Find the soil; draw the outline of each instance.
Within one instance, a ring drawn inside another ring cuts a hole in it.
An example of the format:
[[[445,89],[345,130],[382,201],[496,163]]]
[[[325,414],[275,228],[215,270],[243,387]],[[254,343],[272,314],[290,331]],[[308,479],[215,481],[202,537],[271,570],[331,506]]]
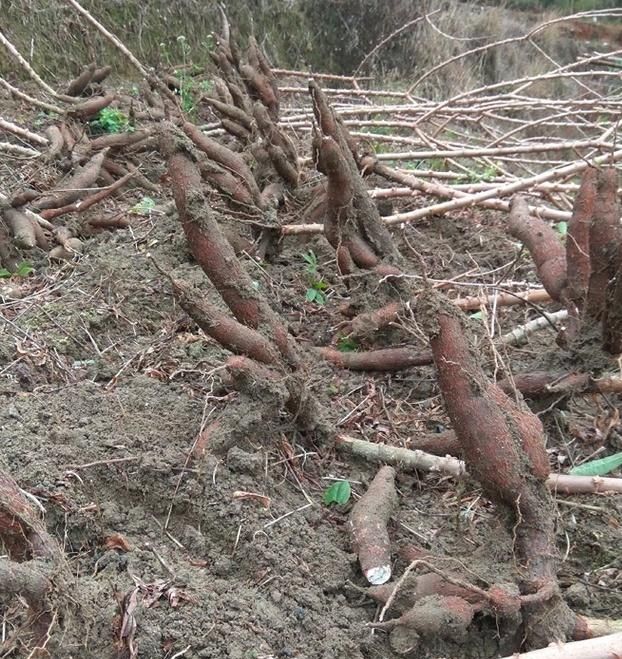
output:
[[[44,523],[63,548],[73,577],[70,598],[81,613],[62,635],[53,630],[51,655],[56,659],[122,657],[118,642],[123,599],[138,588],[133,639],[139,659],[205,658],[386,659],[402,656],[411,638],[400,629],[389,634],[366,627],[377,616],[377,606],[351,586],[365,584],[349,542],[347,522],[350,505],[328,507],[321,502],[324,489],[335,479],[349,479],[355,498],[364,492],[378,466],[338,455],[331,447],[311,445],[285,415],[261,430],[253,424],[252,401],[239,400],[221,378],[226,352],[204,335],[175,304],[168,283],[152,265],[152,255],[164,269],[201,287],[211,302],[219,299],[188,252],[165,187],[154,209],[145,215],[130,212],[131,228],[86,237],[85,253],[75,264],[51,264],[36,249],[26,256],[36,271],[30,276],[1,282],[0,378],[0,465],[45,508]],[[353,373],[334,368],[316,358],[311,347],[329,343],[343,318],[338,309],[357,294],[334,275],[334,253],[322,238],[288,239],[273,264],[242,257],[259,288],[310,352],[309,382],[336,431],[404,447],[422,431],[442,432],[448,425],[431,366],[390,374]],[[512,537],[474,482],[398,471],[399,507],[390,527],[397,577],[407,565],[397,549],[414,545],[432,552],[439,568],[455,571],[480,586],[514,580]],[[415,246],[435,280],[457,278],[448,287],[451,296],[472,294],[479,289],[470,284],[514,280],[522,289],[537,282],[528,256],[506,237],[501,214],[469,211],[419,223],[394,235],[414,274],[420,270]],[[622,619],[621,496],[584,496],[558,499],[558,547],[563,558],[560,579],[567,600],[577,613]],[[547,425],[552,471],[561,470],[599,450],[622,450],[617,421],[618,395],[533,403]],[[478,614],[465,639],[423,639],[409,657],[488,658],[513,652],[516,629],[498,628],[493,618]],[[543,331],[526,345],[492,354],[484,325],[491,317],[471,317],[492,377],[533,370],[556,349],[553,331]],[[247,437],[222,457],[207,454],[199,463],[189,461],[190,450],[206,424],[222,416],[234,402]],[[304,301],[309,284],[302,255],[311,248],[319,258],[318,271],[329,287],[325,306]],[[504,333],[539,313],[532,306],[497,310],[495,334]],[[410,335],[412,345],[426,348],[415,319],[406,319],[401,330],[391,329],[378,338],[377,347]],[[19,603],[3,600],[0,608],[9,632],[20,618]],[[130,189],[106,205],[130,210],[144,194]],[[27,656],[27,650],[4,643],[2,656]],[[152,180],[164,170],[154,162]],[[68,223],[80,231],[82,217]]]

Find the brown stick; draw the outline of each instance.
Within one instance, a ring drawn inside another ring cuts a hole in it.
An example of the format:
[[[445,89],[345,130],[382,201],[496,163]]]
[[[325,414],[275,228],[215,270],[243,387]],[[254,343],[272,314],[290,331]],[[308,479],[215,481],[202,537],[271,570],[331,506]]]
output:
[[[322,347],[317,350],[322,357],[336,366],[352,370],[369,371],[394,371],[433,363],[432,353],[428,351],[418,351],[408,347],[389,348],[370,351],[356,352],[344,352],[328,347]]]

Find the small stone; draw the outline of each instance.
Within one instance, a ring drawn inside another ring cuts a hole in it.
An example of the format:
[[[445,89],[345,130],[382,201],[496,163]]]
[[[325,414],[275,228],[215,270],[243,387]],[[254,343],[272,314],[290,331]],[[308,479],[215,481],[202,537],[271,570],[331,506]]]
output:
[[[182,535],[182,544],[189,549],[196,551],[205,551],[206,542],[205,537],[194,527],[190,525],[185,525]]]
[[[213,565],[213,572],[218,576],[222,577],[226,576],[230,573],[233,566],[231,559],[225,557],[221,557],[217,559]]]
[[[260,451],[252,453],[243,450],[238,447],[234,446],[227,453],[226,463],[228,468],[234,472],[256,475],[260,474],[264,471],[265,461],[264,454]]]
[[[11,418],[16,419],[20,418],[20,414],[17,408],[13,405],[9,405],[6,411],[7,415]]]
[[[270,592],[270,596],[273,601],[273,602],[278,603],[282,601],[282,594],[280,591],[276,589],[272,589]]]

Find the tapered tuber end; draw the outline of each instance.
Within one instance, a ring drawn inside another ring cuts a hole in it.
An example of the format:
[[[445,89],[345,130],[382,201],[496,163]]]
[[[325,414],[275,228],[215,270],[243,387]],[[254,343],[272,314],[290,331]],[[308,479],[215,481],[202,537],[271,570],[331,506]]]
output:
[[[397,505],[397,495],[395,487],[395,470],[388,465],[380,469],[371,483],[366,493],[357,501],[352,510],[350,520],[350,526],[353,546],[358,555],[360,566],[369,583],[373,585],[381,585],[391,578],[391,547],[387,525],[392,514]]]
[[[372,585],[381,585],[387,582],[391,578],[392,572],[390,565],[385,565],[381,566],[378,566],[370,569],[365,572],[365,576],[368,582]]]

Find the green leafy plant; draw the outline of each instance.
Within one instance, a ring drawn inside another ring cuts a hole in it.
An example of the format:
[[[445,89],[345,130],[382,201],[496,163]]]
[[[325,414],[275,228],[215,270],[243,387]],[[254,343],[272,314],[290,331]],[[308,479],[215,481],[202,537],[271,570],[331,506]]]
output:
[[[340,352],[355,352],[358,350],[359,346],[357,342],[351,338],[346,336],[341,336],[338,341],[337,347]]]
[[[499,171],[495,165],[490,165],[483,169],[474,170],[458,178],[458,182],[469,183],[491,182],[499,175]]]
[[[590,476],[602,476],[622,466],[622,452],[620,452],[607,457],[587,462],[571,469],[569,473],[573,475]]]
[[[91,129],[95,132],[106,133],[110,134],[113,133],[130,132],[132,129],[127,116],[121,111],[114,108],[106,107],[99,112],[96,119],[90,122]]]
[[[318,264],[317,257],[313,251],[310,250],[302,255],[306,264],[305,269],[308,281],[308,287],[305,296],[306,301],[315,303],[321,305],[325,304],[327,300],[327,296],[325,292],[328,287],[327,283],[323,280],[318,271]]]
[[[561,237],[565,237],[567,233],[568,225],[569,224],[565,221],[560,221],[555,225],[555,229],[557,232]]]
[[[141,215],[149,216],[153,210],[155,208],[156,204],[155,200],[147,196],[145,196],[136,204],[130,209],[129,213]]]
[[[21,277],[25,277],[34,272],[34,269],[29,262],[23,261],[18,266],[15,272],[11,272],[5,268],[0,268],[0,278]]]
[[[333,503],[340,505],[346,504],[349,500],[351,496],[351,487],[349,481],[340,480],[333,483],[324,491],[322,499],[324,504],[329,505]]]
[[[179,35],[176,39],[177,47],[183,66],[173,72],[179,81],[179,93],[181,108],[185,114],[192,115],[195,111],[199,101],[201,93],[209,91],[212,85],[211,81],[205,80],[197,82],[193,74],[197,74],[201,72],[201,68],[191,63],[191,47],[184,35]],[[209,51],[213,50],[215,43],[212,35],[208,35],[207,39],[203,44]],[[171,59],[164,43],[161,43],[162,54],[170,65]]]

